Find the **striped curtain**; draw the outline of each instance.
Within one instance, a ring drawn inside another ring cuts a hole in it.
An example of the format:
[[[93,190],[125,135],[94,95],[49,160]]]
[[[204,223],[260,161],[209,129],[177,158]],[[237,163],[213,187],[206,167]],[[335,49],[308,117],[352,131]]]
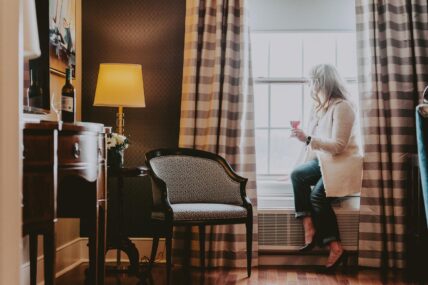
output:
[[[414,109],[421,99],[420,95],[428,81],[428,16],[426,0],[356,0],[357,35],[361,118],[364,137],[365,148],[363,187],[361,194],[359,250],[359,264],[363,266],[387,268],[403,268],[405,264],[405,236],[406,230],[405,217],[406,213],[407,165],[409,154],[416,152]]]
[[[254,206],[253,265],[257,265],[258,257],[255,164],[253,88],[250,69],[249,30],[247,23],[246,0],[186,0],[186,16],[184,61],[179,146],[199,149],[216,153],[224,157],[238,174],[249,179],[247,186],[247,193]],[[213,267],[246,267],[245,225],[207,226],[207,265]],[[191,249],[191,265],[199,265],[197,235],[194,231]],[[182,247],[178,242],[174,244],[174,256],[180,256]]]

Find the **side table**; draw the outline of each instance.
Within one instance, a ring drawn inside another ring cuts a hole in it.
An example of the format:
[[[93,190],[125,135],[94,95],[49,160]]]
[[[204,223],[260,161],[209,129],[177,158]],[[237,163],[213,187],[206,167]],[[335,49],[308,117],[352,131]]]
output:
[[[117,201],[117,209],[116,213],[110,212],[111,215],[114,216],[115,222],[117,229],[112,235],[108,237],[107,246],[107,250],[117,249],[116,265],[115,270],[120,271],[128,271],[131,273],[138,273],[139,267],[139,252],[135,245],[124,231],[123,227],[124,221],[124,212],[123,208],[124,204],[124,187],[125,185],[124,180],[128,177],[143,177],[148,175],[148,169],[143,166],[135,167],[108,168],[108,177],[117,177],[117,193],[116,197]],[[130,263],[129,268],[124,268],[121,264],[121,251],[125,252],[129,259]]]

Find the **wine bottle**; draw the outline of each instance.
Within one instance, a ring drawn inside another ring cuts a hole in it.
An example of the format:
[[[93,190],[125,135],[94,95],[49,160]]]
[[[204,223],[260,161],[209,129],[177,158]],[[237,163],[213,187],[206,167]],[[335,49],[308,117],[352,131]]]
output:
[[[67,67],[66,72],[66,82],[62,89],[61,103],[62,107],[62,121],[65,122],[74,123],[76,120],[76,98],[75,89],[73,85],[72,84],[72,69]]]
[[[42,101],[41,103],[42,97],[42,90],[39,86],[38,78],[37,73],[34,69],[30,69],[30,85],[27,91],[28,101],[28,107],[36,107],[41,108],[42,106]]]

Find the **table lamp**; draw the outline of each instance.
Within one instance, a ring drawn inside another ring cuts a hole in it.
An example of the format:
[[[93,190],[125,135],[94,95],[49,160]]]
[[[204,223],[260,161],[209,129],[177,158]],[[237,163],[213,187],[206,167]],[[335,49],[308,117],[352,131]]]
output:
[[[23,10],[24,26],[23,30],[24,34],[24,57],[27,59],[34,59],[40,56],[41,54],[39,39],[37,21],[37,17],[35,4],[35,0],[25,0],[23,4]]]
[[[123,107],[145,107],[145,100],[143,86],[143,82],[142,69],[141,65],[135,64],[126,64],[104,63],[100,65],[97,83],[94,102],[93,106],[118,107],[118,112],[116,116],[116,121],[117,133],[124,135],[124,118]]]

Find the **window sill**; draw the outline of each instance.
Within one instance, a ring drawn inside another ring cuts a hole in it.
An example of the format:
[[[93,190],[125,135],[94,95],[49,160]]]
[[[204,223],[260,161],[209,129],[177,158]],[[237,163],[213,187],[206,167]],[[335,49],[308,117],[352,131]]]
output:
[[[287,180],[282,177],[264,177],[257,180],[258,209],[281,210],[294,210],[294,194],[291,182],[289,179]],[[360,198],[360,194],[358,193],[346,197],[337,199],[333,204],[334,208],[350,209],[354,210],[359,210]]]
[[[286,197],[264,196],[259,196],[257,204],[258,204],[258,210],[281,211],[286,210],[290,210],[294,211],[294,197],[290,196]],[[346,197],[335,200],[332,203],[332,205],[335,210],[350,211],[359,211],[360,207],[360,196],[348,196]]]
[[[291,182],[292,181],[283,179],[275,178],[271,178],[269,179],[258,179],[257,182],[257,189],[258,197],[292,197],[294,196]]]
[[[283,175],[280,177],[257,177],[257,192],[259,197],[273,197],[271,196],[280,197],[294,197],[292,185],[290,179],[285,179]],[[348,197],[360,197],[360,193],[355,193],[357,194],[348,195]]]

